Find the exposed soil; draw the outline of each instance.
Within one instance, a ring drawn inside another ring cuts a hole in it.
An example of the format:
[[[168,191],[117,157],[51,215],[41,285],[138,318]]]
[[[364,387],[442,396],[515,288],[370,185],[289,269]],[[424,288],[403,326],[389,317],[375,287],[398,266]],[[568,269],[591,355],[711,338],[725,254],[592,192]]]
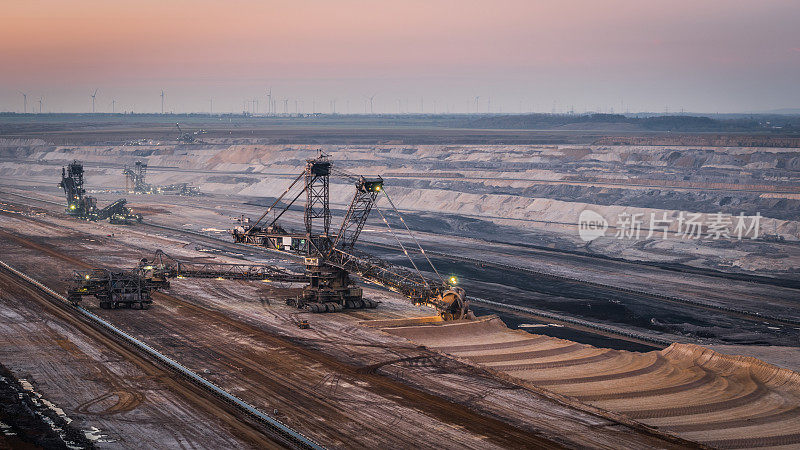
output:
[[[25,388],[6,367],[0,364],[0,448],[4,441],[9,448],[86,449],[95,449],[94,443],[88,439],[83,431],[70,424],[71,420],[57,412],[56,407],[45,403],[46,399],[30,388]],[[27,386],[31,386],[36,380],[26,380]]]

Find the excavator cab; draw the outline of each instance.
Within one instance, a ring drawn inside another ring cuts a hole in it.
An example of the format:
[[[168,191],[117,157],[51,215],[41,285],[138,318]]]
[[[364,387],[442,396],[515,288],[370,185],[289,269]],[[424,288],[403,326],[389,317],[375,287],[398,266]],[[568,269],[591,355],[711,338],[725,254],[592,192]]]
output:
[[[361,192],[380,192],[383,188],[383,179],[380,177],[368,179],[363,177],[361,177],[356,185],[357,190]]]

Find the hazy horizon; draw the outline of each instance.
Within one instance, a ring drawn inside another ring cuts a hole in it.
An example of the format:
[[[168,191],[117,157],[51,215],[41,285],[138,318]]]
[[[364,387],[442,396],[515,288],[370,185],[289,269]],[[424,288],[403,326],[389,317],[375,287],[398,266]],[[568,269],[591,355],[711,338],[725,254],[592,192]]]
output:
[[[716,113],[757,112],[800,107],[800,26],[800,2],[787,0],[753,1],[577,1],[566,4],[554,1],[409,1],[401,3],[347,0],[336,2],[310,0],[285,3],[244,0],[229,2],[174,0],[170,2],[32,1],[10,0],[0,7],[6,23],[0,31],[0,52],[4,68],[0,75],[0,111],[23,111],[22,91],[28,94],[28,112],[38,111],[41,96],[43,112],[91,112],[91,94],[97,89],[96,112],[111,112],[113,99],[116,111],[161,112],[161,89],[165,90],[165,112],[208,112],[212,98],[214,113],[253,111],[258,98],[258,113],[267,112],[267,90],[271,87],[277,112],[332,112],[334,98],[337,113],[363,113],[370,110],[365,97],[374,95],[374,113],[420,113],[473,112],[483,113],[558,112],[679,112]]]

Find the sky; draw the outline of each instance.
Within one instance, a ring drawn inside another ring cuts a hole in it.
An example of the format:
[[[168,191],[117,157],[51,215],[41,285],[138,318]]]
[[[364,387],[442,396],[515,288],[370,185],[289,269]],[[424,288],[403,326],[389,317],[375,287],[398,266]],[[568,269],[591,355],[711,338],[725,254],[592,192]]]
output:
[[[160,112],[162,88],[166,112],[267,112],[267,92],[271,88],[277,112],[332,112],[345,113],[364,113],[372,95],[374,113],[490,112],[495,113],[592,111],[611,112],[748,112],[800,107],[800,1],[796,0],[340,0],[217,0],[3,0],[0,4],[0,111],[23,111],[23,92],[28,94],[28,112],[39,111],[39,98],[44,112],[92,112],[91,94],[97,89],[95,109],[100,112],[119,111]]]

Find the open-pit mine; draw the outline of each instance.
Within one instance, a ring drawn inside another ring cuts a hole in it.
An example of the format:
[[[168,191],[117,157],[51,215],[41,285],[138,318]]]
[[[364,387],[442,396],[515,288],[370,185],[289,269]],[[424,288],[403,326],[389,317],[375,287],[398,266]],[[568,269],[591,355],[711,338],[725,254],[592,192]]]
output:
[[[649,133],[609,129],[530,131],[472,126],[395,125],[377,117],[323,119],[195,116],[182,118],[179,134],[170,115],[51,116],[45,123],[18,116],[0,117],[0,447],[139,448],[798,448],[800,442],[800,141],[795,137],[714,133]]]

